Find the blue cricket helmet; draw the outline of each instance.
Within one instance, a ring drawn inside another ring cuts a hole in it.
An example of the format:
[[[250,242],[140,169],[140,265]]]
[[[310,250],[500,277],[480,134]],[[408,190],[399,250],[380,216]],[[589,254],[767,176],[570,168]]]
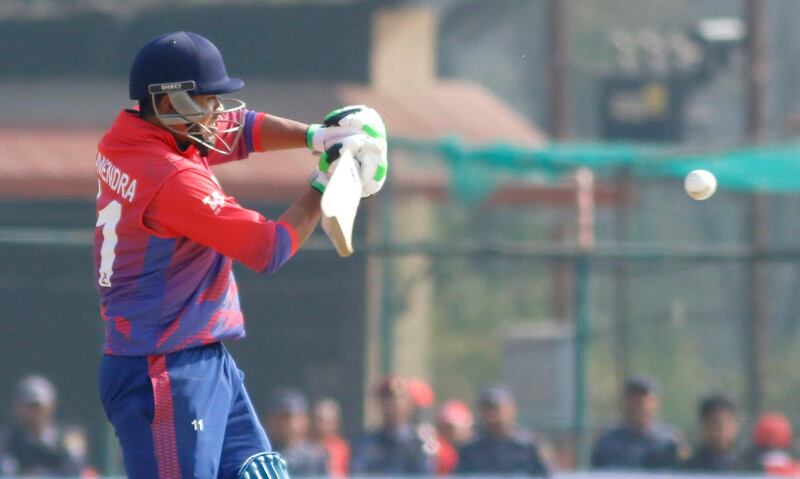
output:
[[[245,85],[242,79],[228,77],[221,53],[213,43],[198,34],[180,31],[161,35],[150,41],[139,50],[132,65],[129,78],[129,97],[133,100],[147,100],[150,96],[149,85],[194,81],[195,87],[191,94],[202,95],[231,93],[240,89]]]

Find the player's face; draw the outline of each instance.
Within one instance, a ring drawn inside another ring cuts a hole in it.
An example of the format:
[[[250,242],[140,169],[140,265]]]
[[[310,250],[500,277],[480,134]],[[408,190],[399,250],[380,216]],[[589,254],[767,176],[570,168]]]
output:
[[[205,142],[214,144],[214,128],[218,117],[223,109],[222,101],[218,95],[198,95],[191,98],[196,103],[209,114],[191,124],[175,124],[170,127],[179,133],[194,137]],[[159,106],[161,113],[170,114],[177,113],[170,103],[168,97],[164,95]],[[202,156],[208,155],[208,149],[204,144],[200,143],[196,145]]]
[[[196,144],[200,156],[207,156],[211,150],[227,155],[232,153],[243,127],[244,115],[235,113],[244,111],[245,105],[242,101],[228,98],[224,100],[217,95],[190,95],[185,91],[176,93],[150,97],[155,103],[155,118],[144,118],[152,123],[157,124],[170,131],[176,139],[180,148],[184,150],[192,143]],[[223,136],[232,136],[225,140]]]
[[[199,123],[208,126],[214,122],[222,109],[222,103],[220,97],[217,95],[201,95],[193,97],[193,99],[208,112],[208,115],[198,122]]]
[[[721,452],[730,448],[735,442],[739,433],[739,424],[738,419],[733,412],[725,409],[716,409],[702,419],[702,434],[705,442],[708,447],[715,451]]]
[[[194,135],[208,136],[208,132],[199,126],[208,127],[213,125],[222,107],[221,101],[219,95],[198,95],[191,98],[209,114],[199,120],[193,125],[189,126],[185,125],[175,125],[174,128],[179,131]],[[169,98],[164,96],[165,104],[165,109],[164,113],[177,113],[169,103]]]

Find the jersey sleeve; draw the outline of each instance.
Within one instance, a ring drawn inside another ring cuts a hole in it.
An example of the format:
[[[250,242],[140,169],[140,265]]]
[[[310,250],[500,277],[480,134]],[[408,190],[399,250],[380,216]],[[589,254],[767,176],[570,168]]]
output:
[[[233,127],[235,123],[238,119],[243,118],[243,125],[241,135],[236,132],[223,133],[219,136],[227,143],[236,142],[234,146],[233,151],[230,155],[224,155],[214,151],[210,151],[207,158],[209,165],[215,165],[247,158],[250,153],[264,151],[260,141],[260,127],[266,116],[264,113],[257,112],[249,110],[245,110],[238,112],[228,113],[224,115],[217,120],[217,127],[219,131]],[[218,140],[217,144],[221,144]]]
[[[295,230],[289,223],[269,221],[260,214],[239,205],[233,197],[227,196],[210,176],[199,170],[182,170],[169,178],[154,197],[144,214],[143,224],[160,235],[171,237],[186,237],[208,247],[257,271],[272,273],[277,270],[296,253],[297,243]]]

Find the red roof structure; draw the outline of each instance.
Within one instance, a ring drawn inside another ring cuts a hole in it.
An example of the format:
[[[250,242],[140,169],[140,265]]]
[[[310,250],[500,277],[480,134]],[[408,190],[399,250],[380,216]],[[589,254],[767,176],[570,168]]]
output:
[[[477,144],[500,140],[524,146],[544,145],[545,137],[535,126],[488,91],[474,84],[446,81],[402,91],[381,91],[358,85],[323,86],[310,84],[257,86],[244,93],[259,100],[253,103],[259,110],[262,104],[275,105],[275,109],[265,109],[278,115],[313,122],[312,112],[319,116],[337,105],[352,104],[368,104],[381,112],[391,136],[415,140],[434,140],[453,134],[468,143]],[[52,123],[65,124],[42,114],[44,126],[13,126],[0,128],[0,198],[93,197],[97,188],[94,169],[96,145],[103,133],[103,126],[60,127]],[[270,201],[286,201],[295,197],[315,163],[315,158],[303,149],[254,155],[249,160],[215,167],[214,172],[228,192],[239,197]],[[392,179],[396,191],[411,191],[446,192],[448,172],[443,168],[416,172],[409,159],[397,154],[393,159]],[[70,109],[65,106],[63,116]],[[0,124],[9,122],[0,118]]]

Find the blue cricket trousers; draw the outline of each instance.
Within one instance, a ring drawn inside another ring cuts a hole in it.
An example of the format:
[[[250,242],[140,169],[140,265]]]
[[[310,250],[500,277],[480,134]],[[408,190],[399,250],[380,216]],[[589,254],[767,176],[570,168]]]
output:
[[[107,416],[114,427],[122,449],[126,472],[130,478],[141,479],[156,478],[167,479],[190,478],[235,478],[240,467],[253,454],[270,451],[271,447],[243,384],[243,375],[222,343],[213,344],[162,355],[138,356],[104,356],[101,363],[99,381],[101,400]]]

